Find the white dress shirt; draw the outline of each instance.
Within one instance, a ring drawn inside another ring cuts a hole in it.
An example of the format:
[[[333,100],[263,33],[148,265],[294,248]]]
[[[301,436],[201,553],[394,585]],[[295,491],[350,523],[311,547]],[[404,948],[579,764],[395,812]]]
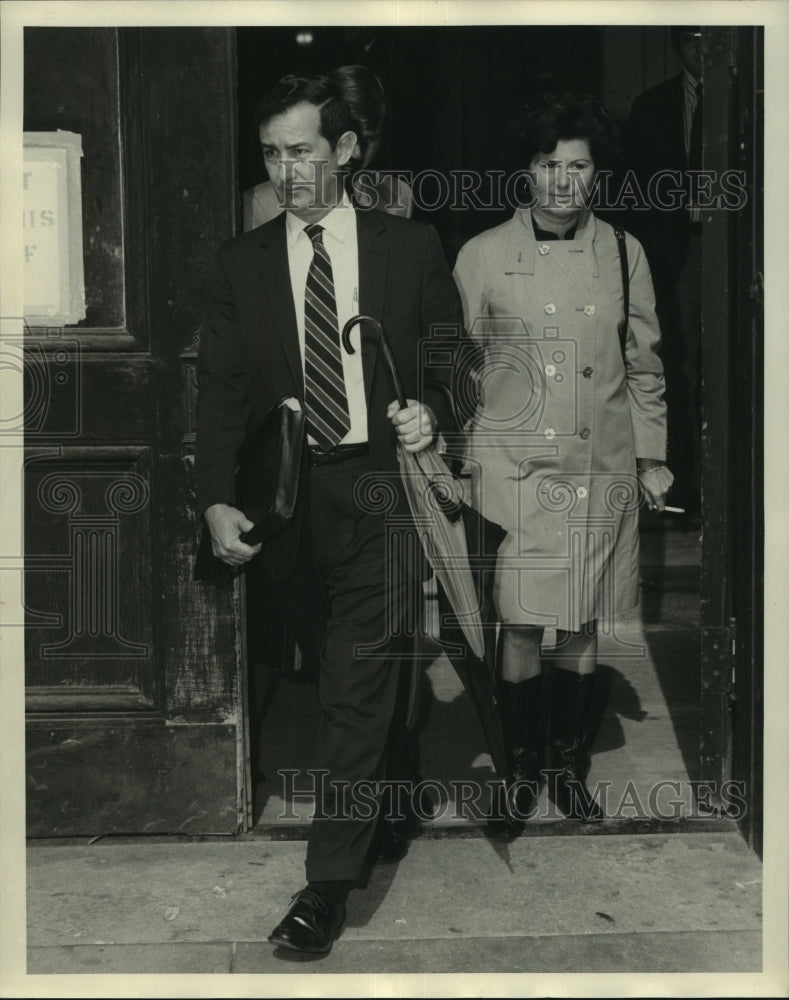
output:
[[[332,264],[339,332],[348,319],[359,312],[358,297],[358,246],[356,214],[346,194],[341,202],[317,223],[323,227],[323,242]],[[297,322],[302,367],[304,371],[305,319],[305,293],[307,276],[314,252],[311,240],[304,230],[308,224],[286,211],[287,244],[290,276]],[[351,356],[340,346],[351,428],[340,443],[346,444],[367,442],[367,412],[360,344],[360,328],[356,325],[351,334],[351,342],[356,352]],[[314,445],[314,440],[308,436],[308,441]]]

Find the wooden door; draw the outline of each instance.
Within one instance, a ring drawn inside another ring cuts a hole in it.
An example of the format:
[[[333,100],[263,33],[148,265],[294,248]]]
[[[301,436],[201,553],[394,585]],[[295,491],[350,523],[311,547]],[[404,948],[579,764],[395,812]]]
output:
[[[232,29],[26,28],[24,131],[72,131],[82,136],[81,179],[86,318],[74,326],[25,330],[25,552],[27,813],[29,836],[233,832],[247,825],[244,687],[240,661],[237,592],[217,592],[191,581],[191,563],[198,531],[192,477],[194,358],[200,329],[202,276],[214,247],[234,232],[236,219],[234,35]]]
[[[704,76],[704,170],[741,170],[746,200],[736,211],[714,211],[705,222],[703,256],[703,500],[701,638],[702,687],[701,775],[718,793],[716,804],[725,809],[730,795],[719,795],[726,782],[741,782],[734,815],[755,850],[761,851],[763,748],[763,568],[764,564],[763,397],[763,28],[703,28]]]

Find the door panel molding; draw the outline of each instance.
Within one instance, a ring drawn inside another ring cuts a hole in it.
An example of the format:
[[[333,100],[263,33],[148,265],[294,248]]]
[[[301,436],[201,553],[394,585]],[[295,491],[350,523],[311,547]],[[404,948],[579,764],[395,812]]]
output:
[[[129,684],[141,691],[149,704],[154,704],[156,691],[153,640],[151,477],[152,457],[149,447],[119,445],[96,447],[62,447],[56,455],[34,456],[25,461],[26,576],[25,581],[25,606],[35,614],[25,632],[28,687],[87,684],[94,686]],[[35,625],[45,615],[48,625]]]
[[[26,733],[27,779],[27,832],[29,837],[97,836],[140,833],[234,834],[245,827],[236,795],[226,793],[236,785],[236,725],[226,724],[203,725],[167,724],[159,718],[95,718],[76,723],[55,717],[30,720]]]
[[[132,685],[83,685],[71,687],[41,686],[25,689],[25,708],[27,713],[46,714],[71,714],[117,712],[153,711],[153,705],[140,689]]]

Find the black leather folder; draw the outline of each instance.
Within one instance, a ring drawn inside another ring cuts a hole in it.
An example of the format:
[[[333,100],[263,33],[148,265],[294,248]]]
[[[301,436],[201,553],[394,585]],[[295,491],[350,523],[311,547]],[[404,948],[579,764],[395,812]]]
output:
[[[294,409],[283,399],[267,416],[241,455],[236,474],[236,504],[255,525],[240,537],[249,545],[265,544],[292,520],[300,492],[305,463],[306,418],[303,409]],[[204,521],[194,569],[194,579],[221,586],[230,584],[237,572],[213,554],[210,532]]]

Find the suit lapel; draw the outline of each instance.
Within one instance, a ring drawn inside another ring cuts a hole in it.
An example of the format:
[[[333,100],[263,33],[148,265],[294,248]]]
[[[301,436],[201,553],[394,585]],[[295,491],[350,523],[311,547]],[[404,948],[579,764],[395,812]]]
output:
[[[683,169],[687,169],[687,154],[685,146],[685,100],[684,85],[682,75],[676,78],[674,89],[674,105],[671,110],[666,126],[672,134],[675,149],[676,163],[681,163]]]
[[[388,249],[385,217],[376,212],[356,211],[359,266],[359,313],[375,317],[382,323],[388,261]],[[362,361],[368,413],[379,350],[379,339],[369,324],[361,324]]]
[[[284,212],[264,228],[261,236],[260,271],[274,329],[279,339],[287,362],[299,391],[300,398],[304,399],[304,382],[301,355],[298,339],[298,331],[290,277]]]

